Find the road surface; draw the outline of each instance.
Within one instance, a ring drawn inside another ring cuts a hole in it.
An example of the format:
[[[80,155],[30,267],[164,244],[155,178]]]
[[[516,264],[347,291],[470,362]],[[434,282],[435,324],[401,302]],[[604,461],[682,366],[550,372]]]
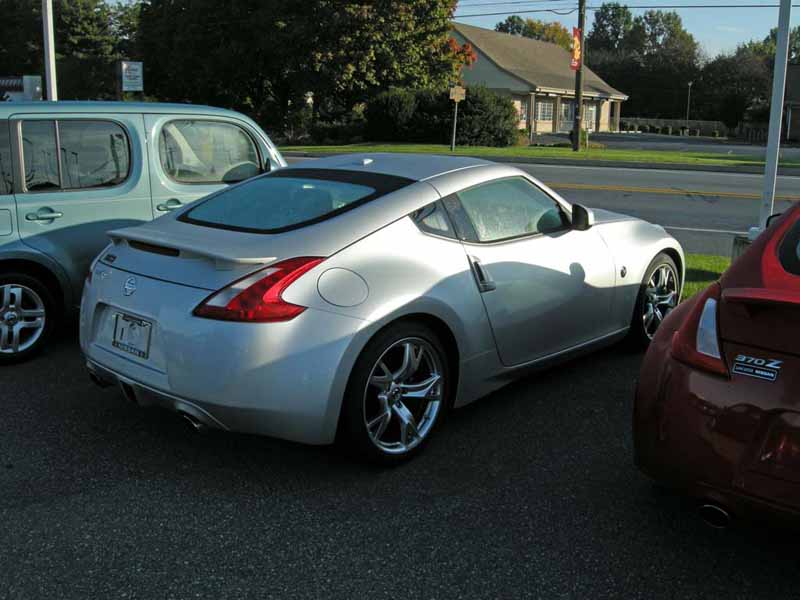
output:
[[[758,222],[763,181],[761,175],[690,171],[556,165],[514,164],[556,189],[568,201],[632,215],[666,227],[684,246],[687,252],[727,256],[731,254],[733,237],[738,233],[745,233]],[[776,212],[781,212],[800,199],[800,177],[778,177]],[[309,159],[289,158],[290,163]]]

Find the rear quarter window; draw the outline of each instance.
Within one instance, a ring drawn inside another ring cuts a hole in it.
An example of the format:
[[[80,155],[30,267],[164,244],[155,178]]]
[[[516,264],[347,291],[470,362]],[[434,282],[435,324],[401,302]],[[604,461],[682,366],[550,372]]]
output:
[[[794,275],[800,276],[800,221],[799,219],[789,231],[781,244],[779,251],[779,259],[784,269],[788,272]]]
[[[413,181],[398,177],[353,171],[313,169],[284,169],[256,178],[214,194],[180,215],[179,220],[203,226],[256,233],[278,233],[298,228],[328,219],[408,185]]]

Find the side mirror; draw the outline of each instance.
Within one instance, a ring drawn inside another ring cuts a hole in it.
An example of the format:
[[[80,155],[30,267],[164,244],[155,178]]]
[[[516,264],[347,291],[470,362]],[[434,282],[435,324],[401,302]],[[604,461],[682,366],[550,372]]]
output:
[[[572,229],[579,231],[586,231],[595,225],[595,217],[594,212],[590,209],[578,204],[572,204]]]

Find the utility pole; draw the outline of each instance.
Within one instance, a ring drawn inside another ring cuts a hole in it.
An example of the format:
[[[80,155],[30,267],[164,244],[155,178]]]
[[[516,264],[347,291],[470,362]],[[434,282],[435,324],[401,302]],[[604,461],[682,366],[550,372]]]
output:
[[[687,103],[686,114],[686,123],[687,133],[689,128],[690,113],[691,97],[691,93],[693,82],[689,80],[688,85]]]
[[[573,131],[573,151],[578,152],[581,148],[581,134],[583,115],[583,74],[585,59],[585,28],[586,6],[586,0],[579,0],[579,21],[578,23],[579,35],[574,43],[579,44],[580,55],[576,73],[574,122]]]
[[[788,60],[788,47],[789,41],[792,0],[781,0],[772,93],[770,119],[763,194],[759,225],[762,231],[766,228],[767,221],[774,211],[774,204],[782,128],[783,107]]]
[[[54,46],[54,32],[52,10],[52,0],[42,0],[42,12],[44,48],[44,57],[47,95],[47,99],[51,101],[58,101],[56,77],[55,51]]]

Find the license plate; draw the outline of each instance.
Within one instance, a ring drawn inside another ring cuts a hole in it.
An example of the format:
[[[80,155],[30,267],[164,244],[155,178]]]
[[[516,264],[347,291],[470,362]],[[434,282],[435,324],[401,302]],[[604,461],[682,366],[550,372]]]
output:
[[[141,319],[120,313],[116,313],[114,331],[112,343],[113,346],[123,351],[134,355],[142,359],[147,359],[149,354],[150,341],[152,328],[152,323]]]

